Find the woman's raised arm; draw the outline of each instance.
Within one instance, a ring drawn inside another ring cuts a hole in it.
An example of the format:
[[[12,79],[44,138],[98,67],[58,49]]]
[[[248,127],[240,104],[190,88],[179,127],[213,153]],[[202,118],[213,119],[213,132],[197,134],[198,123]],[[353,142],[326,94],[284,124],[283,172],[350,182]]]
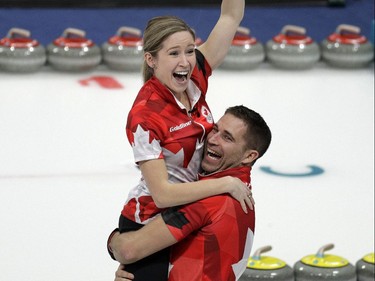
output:
[[[235,34],[244,16],[245,4],[245,0],[223,0],[221,6],[221,13],[219,18],[217,22],[206,41],[198,48],[203,54],[208,62],[212,69],[216,69],[222,62],[226,55],[230,47]]]

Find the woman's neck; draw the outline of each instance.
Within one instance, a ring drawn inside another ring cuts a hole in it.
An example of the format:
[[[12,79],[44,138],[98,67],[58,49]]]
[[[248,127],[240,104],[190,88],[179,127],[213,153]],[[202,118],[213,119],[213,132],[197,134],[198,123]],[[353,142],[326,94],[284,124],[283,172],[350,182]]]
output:
[[[191,105],[189,97],[186,90],[183,92],[178,94],[174,94],[176,98],[177,99],[184,105],[188,112],[191,108]]]

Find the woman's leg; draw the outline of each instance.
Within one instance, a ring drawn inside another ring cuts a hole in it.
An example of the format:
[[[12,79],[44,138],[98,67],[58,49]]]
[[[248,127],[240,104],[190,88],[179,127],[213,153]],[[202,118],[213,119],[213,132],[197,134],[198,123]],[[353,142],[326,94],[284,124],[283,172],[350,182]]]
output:
[[[134,281],[149,281],[153,280],[162,281],[168,281],[168,272],[170,252],[170,248],[169,247],[132,264],[125,265],[125,270],[135,275]],[[119,227],[120,233],[137,230],[144,226],[134,222],[120,215],[119,223]]]

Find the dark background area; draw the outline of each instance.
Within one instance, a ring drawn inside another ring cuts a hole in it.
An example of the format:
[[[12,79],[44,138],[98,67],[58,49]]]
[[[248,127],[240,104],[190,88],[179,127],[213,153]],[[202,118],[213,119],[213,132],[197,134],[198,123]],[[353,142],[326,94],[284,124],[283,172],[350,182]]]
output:
[[[130,26],[143,30],[148,20],[152,17],[162,15],[176,15],[188,22],[196,31],[199,38],[206,39],[219,16],[221,0],[191,1],[152,1],[148,0],[128,1],[113,0],[105,1],[74,1],[60,0],[40,1],[0,0],[0,38],[7,36],[8,30],[13,27],[28,29],[32,37],[45,45],[51,42],[62,34],[65,29],[71,27],[86,30],[86,36],[98,44],[102,43],[115,34],[120,26]],[[360,27],[362,34],[373,40],[374,0],[368,0],[269,0],[247,0],[245,15],[241,25],[250,29],[253,36],[263,43],[269,40],[280,32],[284,25],[290,24],[305,27],[308,35],[317,41],[321,41],[333,32],[339,24],[350,24]]]
[[[191,6],[214,5],[220,4],[222,0],[192,0],[188,1],[166,0],[160,0],[156,1],[150,0],[82,0],[79,1],[75,0],[36,0],[32,1],[28,0],[6,0],[8,1],[0,0],[0,6],[7,7],[92,7],[96,8],[101,7],[118,7],[141,6],[155,7],[166,6]],[[314,5],[345,5],[345,0],[247,0],[246,5],[259,5],[257,6],[286,4],[301,5],[311,4]]]

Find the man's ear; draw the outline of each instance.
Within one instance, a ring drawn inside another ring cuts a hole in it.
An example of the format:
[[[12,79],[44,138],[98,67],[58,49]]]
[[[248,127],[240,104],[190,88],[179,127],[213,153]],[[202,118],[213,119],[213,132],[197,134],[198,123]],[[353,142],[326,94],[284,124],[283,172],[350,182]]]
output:
[[[147,64],[150,68],[154,68],[155,66],[155,64],[153,56],[148,52],[147,51],[144,55],[144,58]]]
[[[255,150],[246,150],[244,154],[244,157],[242,161],[242,164],[247,165],[248,165],[255,161],[259,156],[259,152]]]

